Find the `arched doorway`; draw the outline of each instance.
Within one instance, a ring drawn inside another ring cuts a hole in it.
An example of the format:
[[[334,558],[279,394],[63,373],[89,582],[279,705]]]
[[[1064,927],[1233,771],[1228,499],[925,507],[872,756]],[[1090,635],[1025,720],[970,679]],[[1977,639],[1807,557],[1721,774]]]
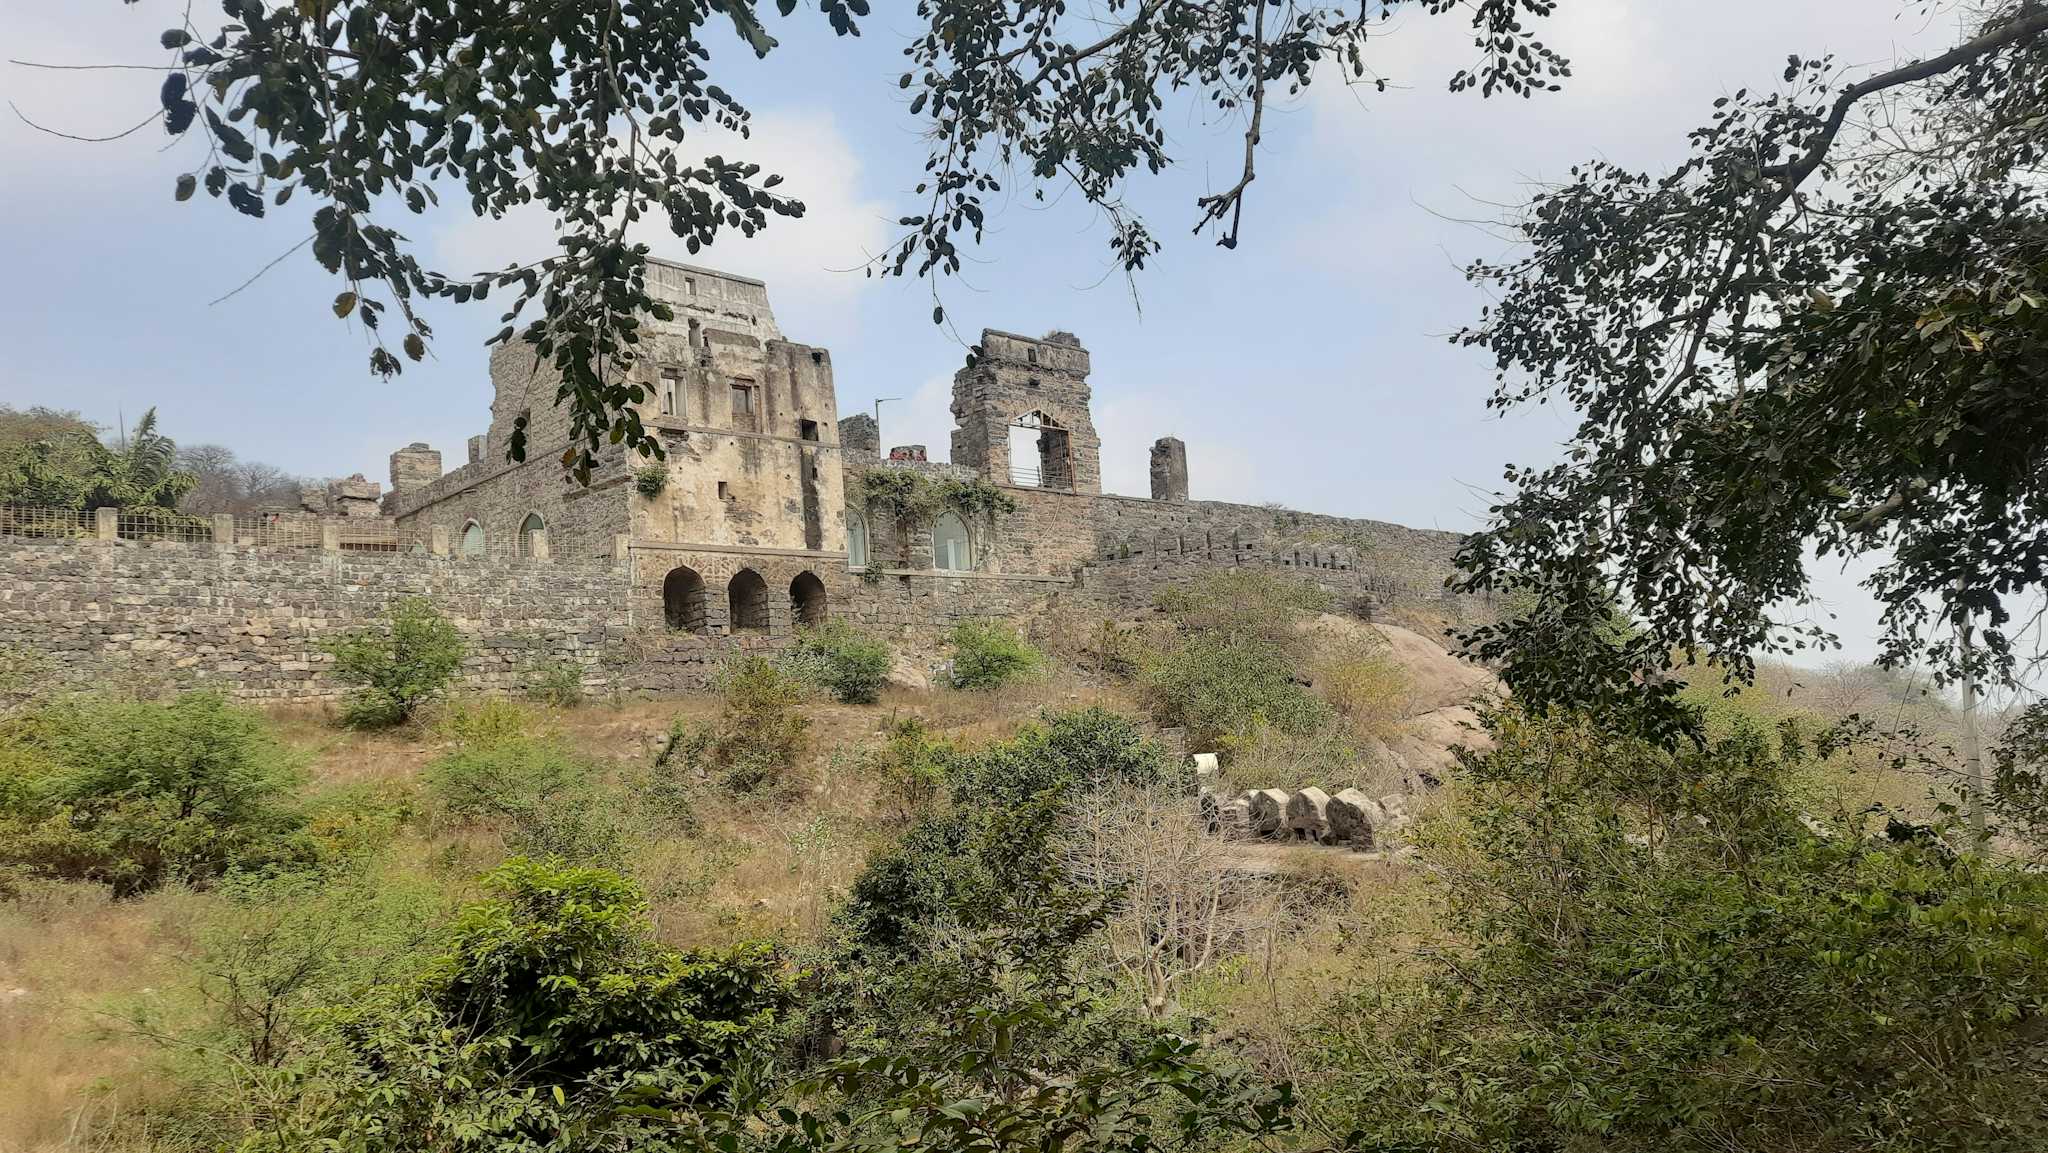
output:
[[[733,632],[766,632],[769,628],[770,616],[767,584],[759,573],[749,568],[741,570],[732,577],[728,585],[728,603],[730,627]]]
[[[462,555],[468,557],[483,556],[486,550],[485,529],[476,521],[472,520],[467,522],[462,530],[460,549]]]
[[[793,619],[800,625],[814,626],[824,624],[828,615],[827,593],[822,580],[809,570],[798,574],[793,580],[790,587],[790,597]]]
[[[705,584],[700,574],[686,566],[679,566],[668,572],[663,585],[664,620],[670,630],[700,633],[705,632],[707,621],[707,600]]]

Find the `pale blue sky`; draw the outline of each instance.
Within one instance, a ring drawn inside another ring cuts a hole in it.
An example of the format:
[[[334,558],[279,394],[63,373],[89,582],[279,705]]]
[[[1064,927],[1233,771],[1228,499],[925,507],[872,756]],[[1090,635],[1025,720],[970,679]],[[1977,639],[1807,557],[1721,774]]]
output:
[[[1591,155],[1641,167],[1671,164],[1718,94],[1776,85],[1788,51],[1874,65],[1941,45],[1953,27],[1897,0],[1566,0],[1543,36],[1575,63],[1565,92],[1527,101],[1447,94],[1444,80],[1470,59],[1469,32],[1457,18],[1406,17],[1375,46],[1373,64],[1397,86],[1385,94],[1324,84],[1266,115],[1265,146],[1236,252],[1188,235],[1196,195],[1234,181],[1240,126],[1185,117],[1172,128],[1177,168],[1131,192],[1169,248],[1129,288],[1108,260],[1102,227],[1070,194],[1036,204],[1018,187],[960,280],[937,286],[959,331],[1071,329],[1091,348],[1107,487],[1143,494],[1146,446],[1167,433],[1187,441],[1195,497],[1258,501],[1454,530],[1476,526],[1505,463],[1547,460],[1565,427],[1549,410],[1501,418],[1485,409],[1489,362],[1444,340],[1484,303],[1459,270],[1465,260],[1504,253],[1501,241],[1469,224]],[[303,475],[383,474],[392,448],[427,439],[452,466],[487,419],[484,337],[498,326],[495,306],[436,309],[435,359],[387,383],[366,374],[364,334],[328,314],[335,286],[302,251],[224,304],[208,305],[306,235],[300,203],[254,223],[218,202],[172,203],[171,180],[189,161],[153,127],[115,144],[87,145],[41,136],[0,112],[0,401],[73,407],[106,424],[155,404],[171,436],[220,443]],[[857,41],[834,39],[814,12],[773,26],[784,46],[762,63],[732,51],[714,67],[756,113],[756,144],[717,143],[784,174],[811,214],[754,242],[723,243],[694,261],[763,277],[786,335],[832,349],[842,414],[865,410],[877,395],[910,398],[883,409],[885,441],[947,446],[947,385],[965,350],[952,333],[931,326],[929,283],[869,280],[847,270],[886,244],[919,173],[923,150],[896,86],[910,5],[882,2]],[[182,0],[2,0],[11,56],[54,63],[150,63]],[[124,129],[150,112],[158,77],[146,72],[54,72],[0,64],[0,95],[37,121],[88,136]],[[403,226],[452,271],[500,264],[549,243],[544,220],[479,223],[454,205]],[[1868,653],[1871,611],[1844,579],[1824,584],[1854,655]],[[679,242],[650,233],[657,253],[683,258]]]

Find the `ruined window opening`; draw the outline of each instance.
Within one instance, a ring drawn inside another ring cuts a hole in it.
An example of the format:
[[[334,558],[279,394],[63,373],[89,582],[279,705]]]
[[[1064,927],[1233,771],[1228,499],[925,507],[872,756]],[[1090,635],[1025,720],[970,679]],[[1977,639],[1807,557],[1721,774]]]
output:
[[[668,573],[663,584],[663,602],[665,622],[670,630],[700,633],[707,631],[708,599],[703,579],[696,571],[686,566],[679,566]]]
[[[1009,483],[1019,487],[1035,487],[1065,491],[1073,489],[1074,479],[1070,435],[1059,423],[1043,411],[1033,410],[1022,415],[1010,425],[1008,433],[1009,459]]]
[[[735,632],[766,632],[769,628],[769,613],[768,590],[764,577],[749,567],[736,573],[727,585],[730,629]]]
[[[869,538],[868,527],[864,519],[857,514],[849,514],[846,525],[848,562],[851,568],[865,568],[869,562]]]
[[[684,281],[687,296],[694,297],[697,295],[697,283],[694,278],[686,277]]]
[[[728,482],[722,480],[717,482],[717,495],[719,500],[724,501],[732,499]]]
[[[749,430],[758,430],[756,415],[757,406],[752,380],[736,379],[731,384],[731,405],[734,427]]]
[[[685,389],[680,372],[674,369],[664,369],[661,375],[660,406],[661,416],[685,417],[684,406]]]
[[[973,556],[970,538],[965,524],[952,512],[942,514],[935,523],[933,531],[933,564],[935,569],[946,571],[971,571],[973,567]]]
[[[461,553],[465,556],[482,556],[486,550],[485,532],[481,524],[473,519],[465,524],[461,534]]]
[[[1027,350],[1027,357],[1028,363],[1035,365],[1039,363],[1039,350],[1034,347]],[[1034,378],[1031,383],[1036,388],[1038,381]]]
[[[825,623],[828,616],[828,605],[826,589],[821,579],[812,572],[805,571],[798,574],[793,580],[790,587],[790,598],[793,618],[800,625],[813,626]]]
[[[819,427],[816,421],[802,418],[799,422],[800,439],[816,443],[820,440]]]
[[[545,522],[537,512],[528,514],[520,526],[516,543],[517,554],[521,556],[533,556],[533,534],[537,532],[545,533]]]
[[[823,361],[823,352],[815,350],[810,353],[811,360],[814,365],[822,365]]]

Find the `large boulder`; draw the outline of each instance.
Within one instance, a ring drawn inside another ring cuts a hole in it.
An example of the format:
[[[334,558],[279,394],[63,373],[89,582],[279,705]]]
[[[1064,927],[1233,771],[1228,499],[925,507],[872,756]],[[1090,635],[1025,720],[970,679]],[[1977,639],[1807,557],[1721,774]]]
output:
[[[1221,803],[1217,809],[1215,830],[1226,838],[1241,839],[1251,836],[1250,802],[1246,797],[1240,796]]]
[[[1288,832],[1297,840],[1323,842],[1329,838],[1329,828],[1326,811],[1331,798],[1320,788],[1310,786],[1293,793],[1286,805],[1286,823]]]
[[[1285,835],[1287,828],[1287,811],[1290,798],[1287,792],[1276,789],[1259,789],[1246,795],[1251,828],[1255,834],[1265,837],[1279,837]]]
[[[1379,829],[1387,823],[1388,817],[1380,803],[1356,788],[1346,788],[1329,799],[1326,814],[1331,840],[1362,850],[1375,848]]]

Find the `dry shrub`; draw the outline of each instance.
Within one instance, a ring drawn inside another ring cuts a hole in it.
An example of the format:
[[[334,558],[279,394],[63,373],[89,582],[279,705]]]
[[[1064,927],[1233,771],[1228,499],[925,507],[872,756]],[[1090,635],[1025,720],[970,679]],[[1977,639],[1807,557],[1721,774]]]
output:
[[[1394,734],[1407,712],[1412,691],[1408,677],[1382,640],[1355,634],[1335,641],[1318,653],[1310,668],[1315,687],[1356,736],[1384,741]]]

